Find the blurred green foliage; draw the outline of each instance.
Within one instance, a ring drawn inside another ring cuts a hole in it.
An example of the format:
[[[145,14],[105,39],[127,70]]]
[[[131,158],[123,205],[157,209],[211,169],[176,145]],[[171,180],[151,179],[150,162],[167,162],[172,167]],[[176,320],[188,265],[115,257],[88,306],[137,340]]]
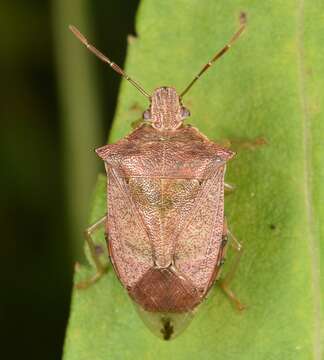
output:
[[[67,116],[65,109],[66,100],[61,89],[69,89],[68,78],[63,77],[59,61],[71,56],[76,70],[84,61],[79,58],[80,48],[66,26],[73,21],[77,24],[82,21],[87,22],[98,47],[109,48],[116,61],[123,64],[127,35],[133,32],[133,20],[138,1],[113,0],[108,3],[102,0],[94,2],[77,0],[63,3],[59,6],[59,1],[5,1],[0,2],[1,53],[0,60],[1,85],[0,90],[0,114],[1,118],[0,139],[0,170],[1,282],[5,287],[1,289],[0,312],[2,351],[2,358],[18,359],[60,359],[70,299],[73,264],[77,257],[77,249],[81,249],[83,241],[82,233],[96,172],[89,169],[89,161],[93,163],[91,169],[101,166],[92,149],[106,141],[106,137],[114,111],[117,91],[120,79],[104,67],[97,66],[97,62],[89,60],[83,72],[91,72],[93,85],[89,91],[98,96],[96,103],[100,117],[86,119],[87,124]],[[73,165],[69,152],[70,141],[77,139],[77,148],[88,154],[86,162],[79,162],[89,174],[90,178],[82,189],[85,195],[73,191]],[[87,125],[100,129],[100,133],[87,142],[78,135]],[[75,99],[74,106],[86,114],[86,101]],[[86,85],[81,73],[75,85],[81,88]],[[71,38],[70,52],[66,53],[62,46]],[[73,124],[73,134],[67,133],[68,123]]]

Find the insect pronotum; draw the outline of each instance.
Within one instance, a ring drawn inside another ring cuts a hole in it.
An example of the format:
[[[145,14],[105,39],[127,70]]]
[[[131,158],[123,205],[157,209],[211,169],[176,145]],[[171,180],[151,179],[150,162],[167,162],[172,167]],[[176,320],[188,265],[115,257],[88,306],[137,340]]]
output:
[[[142,94],[149,99],[149,107],[143,114],[143,123],[130,134],[116,143],[106,145],[95,150],[104,161],[107,174],[107,214],[86,230],[86,238],[98,272],[91,278],[75,285],[79,288],[85,288],[99,279],[106,269],[97,255],[91,234],[104,224],[110,260],[120,281],[136,305],[137,309],[146,325],[157,335],[166,340],[174,338],[188,325],[196,308],[204,299],[220,273],[226,250],[228,237],[232,238],[231,244],[237,251],[237,256],[232,268],[220,283],[225,292],[240,310],[244,308],[229,287],[242,252],[241,246],[229,230],[224,215],[224,178],[226,162],[234,156],[233,152],[209,140],[194,127],[184,124],[184,119],[191,115],[189,110],[183,106],[182,99],[204,72],[208,70],[219,58],[225,54],[239,37],[245,28],[245,21],[241,21],[241,26],[226,45],[214,55],[180,94],[172,87],[159,87],[151,94],[113,62],[93,46],[74,26],[70,26],[70,30],[90,51],[133,85]]]

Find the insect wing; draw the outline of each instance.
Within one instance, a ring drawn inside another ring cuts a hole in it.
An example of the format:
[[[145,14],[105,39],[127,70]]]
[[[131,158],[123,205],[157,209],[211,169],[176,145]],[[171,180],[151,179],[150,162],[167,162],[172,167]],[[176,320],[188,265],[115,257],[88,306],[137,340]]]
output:
[[[194,209],[188,218],[186,223],[177,239],[174,256],[176,268],[188,278],[197,288],[201,294],[206,293],[210,287],[216,271],[219,259],[222,238],[224,217],[224,185],[223,181],[225,169],[225,165],[216,168],[212,177],[203,181],[201,186],[200,196],[196,198],[196,203]]]
[[[140,317],[145,324],[151,331],[154,334],[164,340],[169,340],[173,339],[182,333],[188,326],[192,320],[194,316],[194,312],[190,311],[185,313],[155,313],[146,311],[141,307],[138,304],[134,303],[137,311]]]
[[[113,169],[108,169],[108,176],[109,180],[108,189],[108,210],[109,252],[116,271],[121,281],[125,287],[129,288],[135,284],[153,265],[153,261],[151,245],[149,239],[130,196],[126,179],[122,177]]]

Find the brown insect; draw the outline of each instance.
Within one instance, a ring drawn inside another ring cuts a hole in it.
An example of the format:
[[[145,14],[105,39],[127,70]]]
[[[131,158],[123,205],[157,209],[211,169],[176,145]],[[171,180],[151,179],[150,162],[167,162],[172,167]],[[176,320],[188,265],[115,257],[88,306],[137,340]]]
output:
[[[85,288],[99,279],[106,269],[99,260],[92,238],[93,232],[104,224],[110,258],[118,278],[136,305],[144,321],[155,334],[166,340],[173,338],[187,326],[196,308],[205,298],[218,276],[224,259],[229,235],[233,238],[232,243],[238,254],[232,268],[221,282],[222,289],[235,303],[239,309],[243,308],[228,286],[233,276],[242,252],[241,246],[229,231],[224,216],[224,187],[230,187],[224,183],[224,175],[227,161],[233,157],[234,153],[209,140],[195,128],[184,124],[184,120],[190,115],[189,110],[182,105],[182,98],[205,71],[227,51],[244,30],[246,23],[242,23],[239,29],[225,47],[218,52],[202,69],[179,96],[173,87],[159,87],[151,95],[137,82],[128,76],[121,68],[92,46],[84,36],[74,27],[69,26],[75,36],[92,52],[130,82],[150,101],[150,105],[143,115],[144,122],[129,135],[114,144],[109,144],[96,149],[98,156],[104,160],[107,176],[108,213],[86,231],[86,238],[96,265],[97,273],[93,278],[77,284],[77,288]]]

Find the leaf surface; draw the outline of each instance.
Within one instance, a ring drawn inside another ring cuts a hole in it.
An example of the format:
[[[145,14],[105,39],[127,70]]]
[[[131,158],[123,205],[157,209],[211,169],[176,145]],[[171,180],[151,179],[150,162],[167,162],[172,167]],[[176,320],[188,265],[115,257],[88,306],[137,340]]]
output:
[[[227,1],[169,0],[161,1],[143,0],[137,16],[137,38],[130,40],[125,70],[151,92],[154,88],[165,85],[172,86],[181,91],[214,53],[224,45],[238,27],[238,18],[241,11],[246,12],[248,19],[247,31],[231,50],[204,75],[184,98],[184,104],[192,111],[191,123],[213,140],[230,139],[238,153],[228,168],[227,181],[236,185],[236,191],[226,199],[225,208],[230,228],[243,244],[245,253],[232,286],[234,291],[249,308],[238,314],[217,286],[200,308],[190,327],[181,336],[170,342],[164,342],[153,336],[144,326],[112,270],[87,291],[74,291],[65,346],[64,360],[145,359],[254,359],[258,360],[285,359],[323,359],[323,304],[324,282],[320,275],[320,259],[324,252],[323,236],[324,172],[323,153],[324,117],[322,113],[324,81],[324,3],[318,0],[308,1]],[[130,125],[148,107],[147,100],[124,80],[121,88],[116,116],[109,141],[114,142],[131,131]],[[105,177],[100,177],[96,191],[91,220],[96,220],[105,213]],[[245,141],[264,137],[268,144],[254,149],[242,145]],[[84,265],[76,276],[77,281],[93,273],[94,269]],[[95,238],[104,244],[102,232]],[[230,265],[230,258],[224,270]]]

